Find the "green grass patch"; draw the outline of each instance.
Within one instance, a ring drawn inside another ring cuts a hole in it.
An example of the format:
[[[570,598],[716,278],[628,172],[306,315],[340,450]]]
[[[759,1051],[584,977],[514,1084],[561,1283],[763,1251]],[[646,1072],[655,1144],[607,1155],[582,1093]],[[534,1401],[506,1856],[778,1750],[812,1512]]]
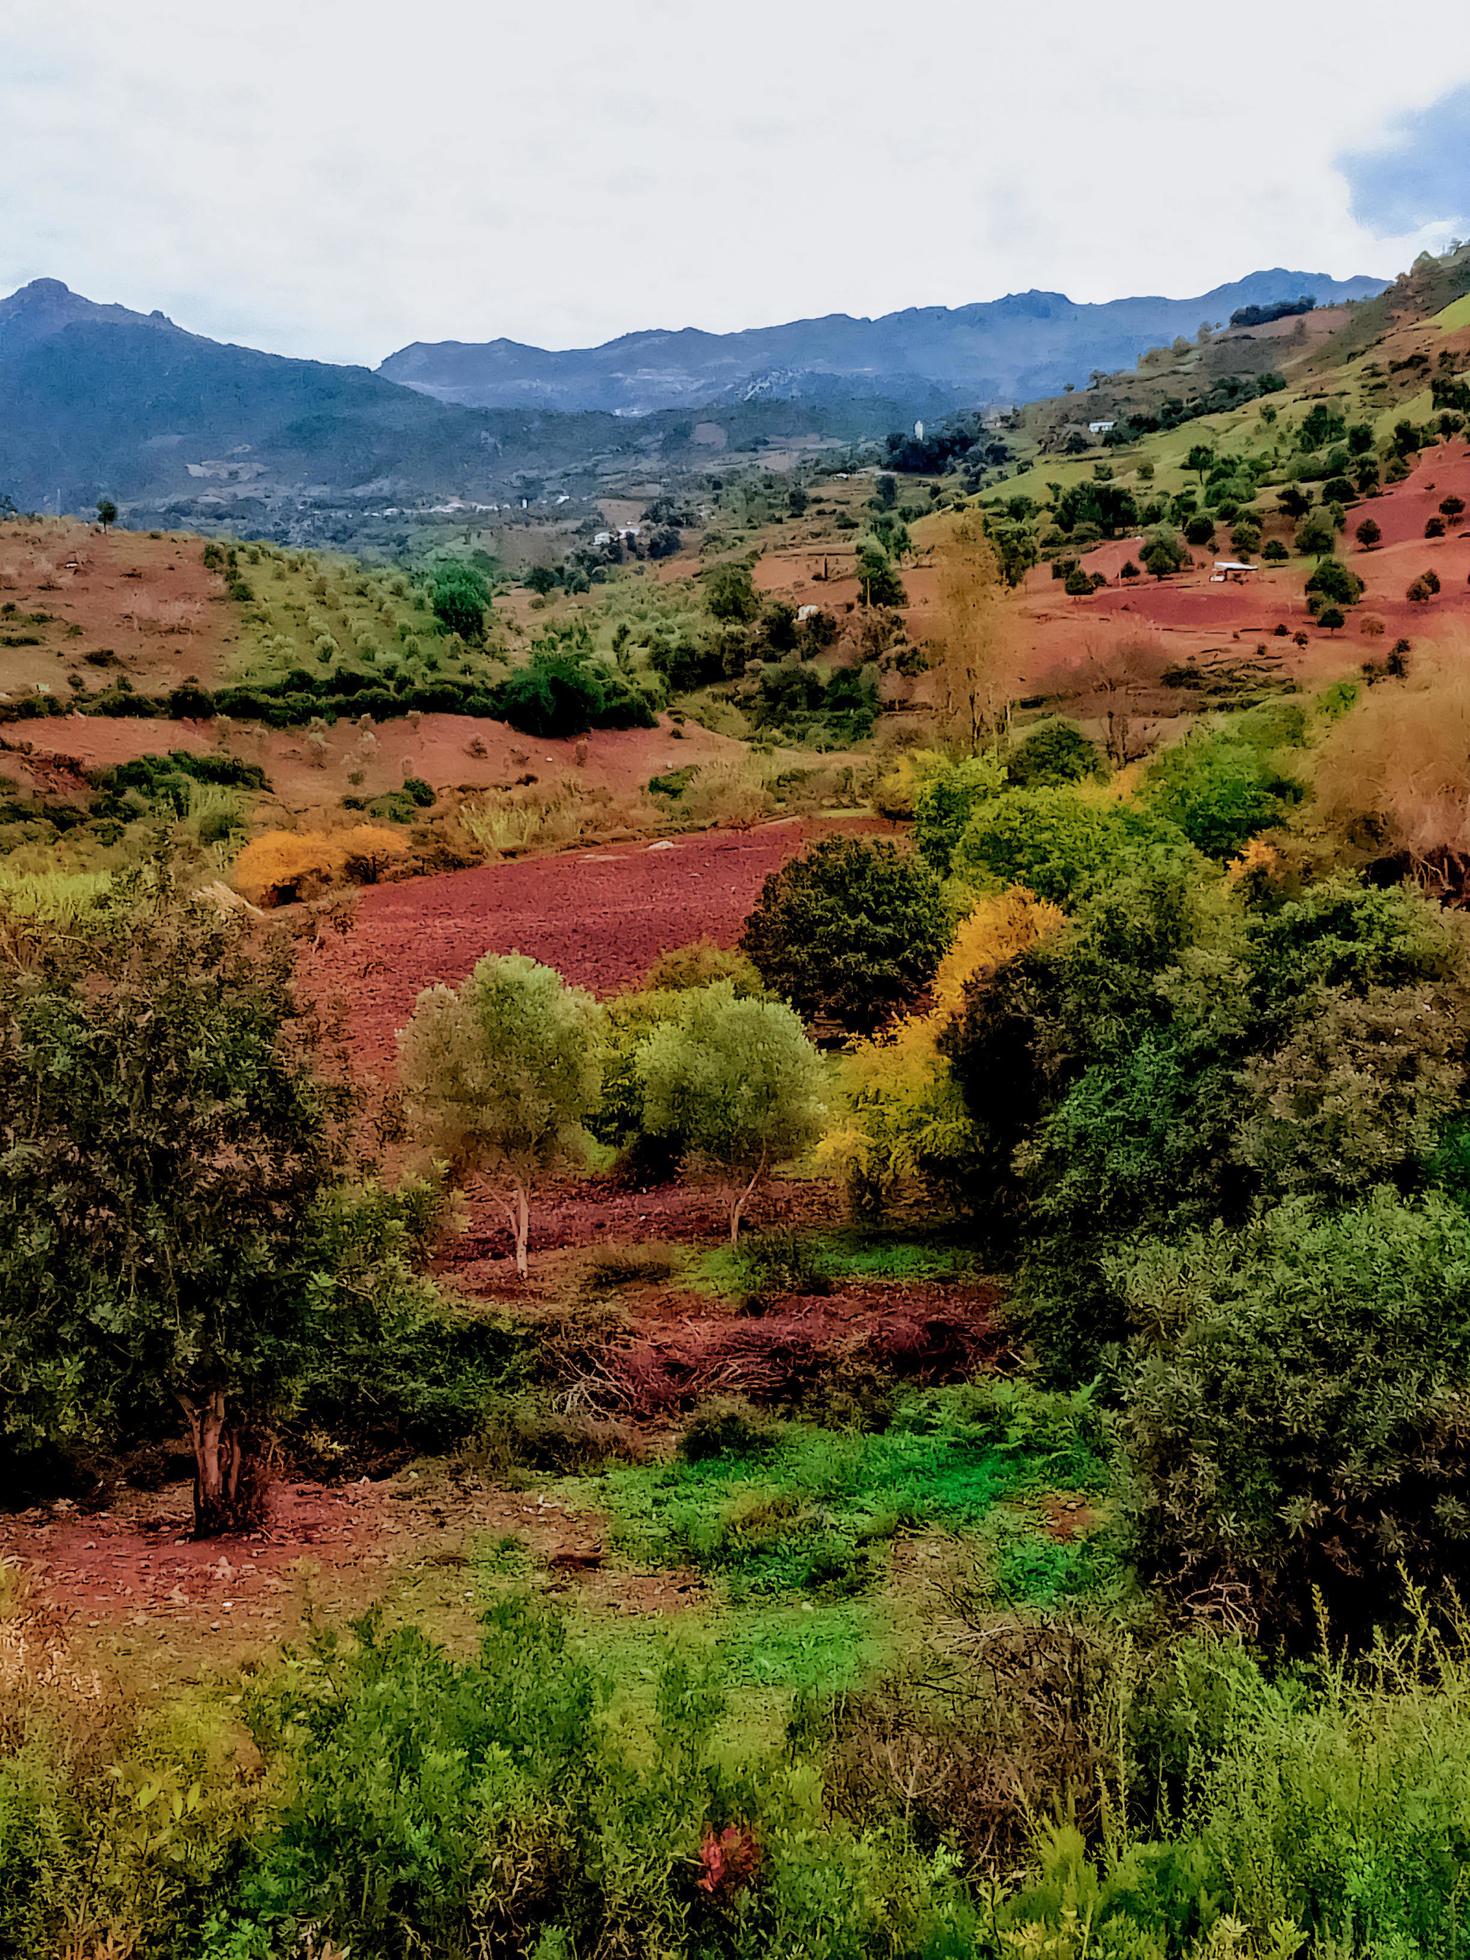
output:
[[[714,1580],[734,1603],[801,1593],[832,1600],[862,1594],[887,1570],[886,1547],[897,1534],[908,1532],[980,1533],[1004,1507],[1047,1488],[1103,1491],[1108,1480],[1106,1434],[1087,1395],[1048,1395],[1018,1384],[995,1383],[926,1392],[906,1398],[892,1427],[880,1433],[844,1433],[786,1424],[761,1449],[663,1465],[622,1465],[582,1482],[587,1500],[610,1513],[614,1546],[625,1556],[653,1566],[693,1566]],[[1057,1590],[1065,1576],[1057,1570],[1025,1581],[1030,1590]]]
[[[968,1249],[937,1238],[919,1238],[853,1230],[810,1235],[780,1234],[749,1237],[739,1249],[724,1245],[706,1250],[690,1260],[684,1278],[695,1289],[717,1297],[737,1300],[770,1292],[774,1282],[810,1276],[826,1287],[848,1280],[887,1281],[953,1281],[974,1275],[974,1256]]]

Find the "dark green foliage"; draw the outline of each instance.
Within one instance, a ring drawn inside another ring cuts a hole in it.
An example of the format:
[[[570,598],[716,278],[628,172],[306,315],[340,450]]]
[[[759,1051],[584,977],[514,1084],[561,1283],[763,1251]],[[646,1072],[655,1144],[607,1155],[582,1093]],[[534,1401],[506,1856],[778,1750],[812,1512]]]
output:
[[[947,944],[948,932],[937,882],[926,867],[886,842],[837,837],[825,840],[768,877],[740,941],[768,987],[809,1019],[831,1019],[848,1032],[870,1033],[913,1002],[931,980]]]
[[[319,1250],[312,1295],[313,1335],[282,1431],[292,1455],[328,1473],[377,1469],[418,1452],[443,1452],[477,1432],[490,1406],[528,1385],[534,1364],[527,1328],[512,1319],[452,1308],[418,1271],[442,1225],[445,1193],[438,1185],[411,1184],[393,1192],[374,1185],[340,1187],[326,1194],[313,1219]]]
[[[1283,1207],[1237,1235],[1203,1234],[1120,1257],[1120,1282],[1134,1319],[1156,1333],[1132,1385],[1125,1429],[1135,1476],[1136,1533],[1145,1564],[1184,1594],[1209,1586],[1241,1587],[1274,1629],[1312,1638],[1316,1589],[1339,1631],[1370,1624],[1401,1598],[1404,1579],[1433,1590],[1464,1571],[1470,1536],[1470,1230],[1462,1210],[1435,1197],[1410,1205],[1382,1192],[1355,1209],[1321,1217],[1302,1204]]]
[[[865,606],[899,607],[906,603],[906,592],[896,567],[880,543],[871,540],[859,550],[856,568],[859,585],[859,602]]]
[[[1082,906],[1070,931],[971,985],[944,1045],[996,1181],[981,1209],[994,1221],[1023,1220],[1020,1311],[1043,1365],[1056,1379],[1085,1379],[1134,1330],[1109,1266],[1116,1248],[1142,1232],[1160,1237],[1215,1220],[1241,1222],[1252,1204],[1298,1194],[1338,1200],[1382,1180],[1409,1192],[1424,1186],[1465,1092],[1467,980],[1461,935],[1418,895],[1331,880],[1271,909],[1246,914],[1168,850],[1135,869],[1121,869]]]
[[[485,631],[485,615],[491,605],[491,592],[484,578],[474,565],[461,561],[451,561],[435,568],[429,591],[431,609],[445,633],[456,634],[470,644],[483,642]]]
[[[190,904],[162,877],[121,892],[98,910],[88,932],[42,939],[35,963],[0,1009],[0,1292],[9,1358],[0,1429],[13,1448],[114,1449],[137,1423],[178,1411],[194,1442],[198,1471],[195,1514],[202,1529],[220,1529],[251,1515],[263,1426],[290,1404],[310,1347],[310,1291],[321,1255],[313,1214],[341,1166],[341,1093],[317,1075],[284,941],[253,947],[237,920]]]
[[[1363,580],[1339,559],[1325,558],[1315,569],[1305,585],[1311,610],[1317,612],[1325,603],[1335,607],[1352,606],[1359,602],[1365,589]]]
[[[982,883],[1018,884],[1055,903],[1070,907],[1123,865],[1135,852],[1154,845],[1190,852],[1185,835],[1164,817],[1123,804],[1099,801],[1077,788],[1065,785],[1005,790],[978,805],[955,849],[951,865],[957,875]]]
[[[717,621],[739,624],[752,622],[759,614],[760,604],[749,565],[742,563],[729,563],[713,567],[704,580],[707,607]]]
[[[1160,579],[1182,570],[1189,561],[1188,550],[1175,532],[1160,528],[1151,535],[1139,554],[1141,564],[1146,571]]]
[[[975,811],[1002,790],[1006,774],[992,755],[968,756],[934,770],[924,778],[914,799],[915,841],[920,857],[939,877],[947,875],[957,845]]]
[[[1133,492],[1125,486],[1112,481],[1091,479],[1069,486],[1056,504],[1054,517],[1057,528],[1070,538],[1079,527],[1091,527],[1099,537],[1112,538],[1122,533],[1136,531],[1139,521],[1138,506]]]
[[[521,731],[542,738],[564,738],[582,734],[595,727],[653,726],[657,718],[647,697],[619,671],[571,647],[546,644],[533,649],[531,659],[495,688],[493,712]]]
[[[1066,785],[1106,775],[1106,762],[1100,750],[1072,723],[1056,716],[1029,725],[1013,738],[1005,759],[1007,784],[1019,788]]]
[[[148,808],[170,810],[181,816],[188,811],[190,782],[261,791],[270,789],[263,768],[228,755],[174,750],[166,755],[148,755],[97,772],[95,779],[99,792],[96,814],[127,817]]]

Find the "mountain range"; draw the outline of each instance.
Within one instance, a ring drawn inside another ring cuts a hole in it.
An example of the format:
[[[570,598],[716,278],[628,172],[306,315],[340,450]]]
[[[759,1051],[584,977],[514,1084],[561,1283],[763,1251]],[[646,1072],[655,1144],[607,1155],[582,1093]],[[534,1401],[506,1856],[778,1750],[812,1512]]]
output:
[[[792,400],[841,390],[953,407],[1016,405],[1084,380],[1092,370],[1131,366],[1146,349],[1228,320],[1234,310],[1311,296],[1319,305],[1373,297],[1388,282],[1363,276],[1344,280],[1276,267],[1189,298],[1137,297],[1092,304],[1074,302],[1061,292],[1031,291],[955,308],[911,308],[870,319],[838,314],[722,334],[693,329],[634,332],[591,348],[553,351],[510,341],[414,343],[387,357],[377,373],[444,401],[479,407],[532,407],[635,414],[769,394]]]
[[[154,512],[227,512],[243,500],[489,498],[522,492],[550,475],[594,485],[594,467],[610,458],[666,459],[694,442],[692,411],[706,410],[736,442],[768,434],[878,435],[914,416],[1030,399],[1086,378],[1093,369],[1128,365],[1149,347],[1237,309],[1309,295],[1321,302],[1367,297],[1385,284],[1276,269],[1182,300],[1143,298],[1080,306],[1059,294],[1029,293],[968,307],[913,309],[869,321],[841,315],[736,333],[638,333],[587,350],[545,351],[510,342],[417,344],[389,357],[377,371],[274,355],[189,333],[163,315],[92,302],[53,279],[38,279],[0,302],[0,490],[25,508],[86,509],[103,493]]]

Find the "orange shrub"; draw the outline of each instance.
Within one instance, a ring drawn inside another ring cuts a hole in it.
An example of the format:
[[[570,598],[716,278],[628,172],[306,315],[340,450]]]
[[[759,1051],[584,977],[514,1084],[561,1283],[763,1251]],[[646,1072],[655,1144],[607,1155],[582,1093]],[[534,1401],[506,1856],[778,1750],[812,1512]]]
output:
[[[333,832],[269,830],[251,841],[240,853],[234,864],[234,887],[251,903],[270,906],[318,897],[336,882],[372,883],[404,864],[409,852],[408,839],[382,825],[361,824]]]

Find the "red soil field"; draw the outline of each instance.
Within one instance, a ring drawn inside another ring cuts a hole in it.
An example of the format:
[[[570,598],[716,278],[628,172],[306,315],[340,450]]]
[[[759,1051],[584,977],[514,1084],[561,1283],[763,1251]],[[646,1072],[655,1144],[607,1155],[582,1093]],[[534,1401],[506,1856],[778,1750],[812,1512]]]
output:
[[[577,740],[537,739],[520,734],[501,721],[435,712],[375,724],[371,751],[363,754],[359,727],[345,719],[327,731],[322,759],[314,760],[303,729],[274,730],[242,723],[229,725],[229,752],[263,767],[279,800],[296,813],[334,804],[344,789],[349,768],[362,771],[356,793],[367,798],[399,787],[407,775],[419,776],[438,791],[502,788],[529,780],[548,786],[574,780],[581,788],[618,797],[636,795],[653,776],[743,753],[741,745],[687,721],[680,730],[665,717],[655,729],[599,730]],[[89,768],[107,767],[145,755],[180,749],[203,753],[215,745],[215,730],[210,722],[70,715],[0,727],[0,738],[10,745],[9,773],[30,769],[23,744],[43,767],[49,757],[70,758]]]
[[[306,976],[325,1003],[344,1008],[348,1045],[355,1059],[376,1070],[391,1066],[395,1032],[407,1018],[420,991],[436,982],[459,984],[483,954],[520,951],[557,969],[567,980],[604,995],[637,982],[661,952],[703,937],[732,946],[766,876],[834,824],[791,819],[746,832],[731,831],[514,861],[364,890],[350,932],[307,953]],[[877,821],[858,819],[842,828],[884,829]]]

